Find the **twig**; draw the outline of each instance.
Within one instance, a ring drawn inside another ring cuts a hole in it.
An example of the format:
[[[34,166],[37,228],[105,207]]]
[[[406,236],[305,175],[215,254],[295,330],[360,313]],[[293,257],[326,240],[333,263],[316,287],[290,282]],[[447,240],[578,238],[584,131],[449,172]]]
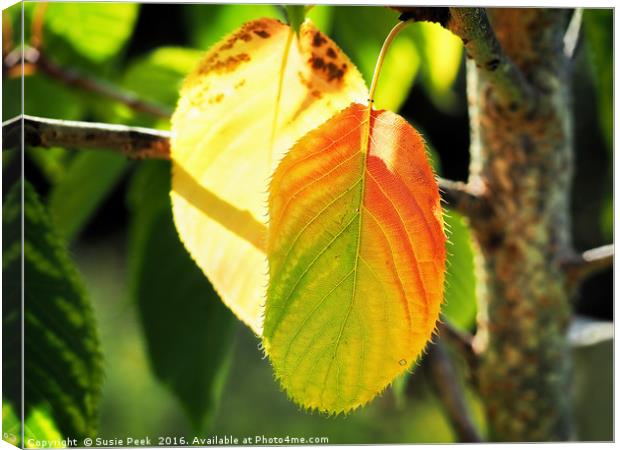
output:
[[[40,51],[33,47],[25,46],[23,53],[26,65],[32,65],[43,73],[70,86],[92,92],[123,104],[136,111],[150,114],[154,116],[167,119],[172,115],[172,110],[165,106],[155,104],[142,100],[134,94],[130,92],[122,90],[115,86],[102,80],[93,78],[73,69],[64,68],[51,61]],[[21,51],[17,57],[9,58],[15,52],[11,52],[4,60],[5,66],[9,71],[14,66],[21,63]]]
[[[26,145],[48,148],[58,146],[69,148],[81,148],[107,150],[119,152],[132,159],[154,158],[159,159],[169,159],[169,132],[137,127],[40,118],[23,115],[24,137]],[[21,139],[21,116],[3,123],[4,149],[10,149],[19,148]]]
[[[590,276],[594,274],[610,267],[613,265],[614,248],[613,244],[603,246],[588,250],[580,254],[573,254],[561,261],[561,265],[565,272],[568,280],[574,283],[578,283]]]
[[[49,60],[41,53],[37,61],[37,66],[44,73],[70,86],[72,86],[98,94],[123,104],[136,111],[150,114],[162,118],[169,118],[173,111],[166,107],[141,100],[135,94],[122,90],[101,80],[94,79],[87,76],[74,70],[63,68]]]
[[[462,387],[455,372],[454,367],[441,343],[430,346],[426,359],[428,363],[433,383],[438,396],[444,407],[449,419],[461,442],[481,442],[482,438],[471,418],[471,414],[468,408],[464,395]]]
[[[495,87],[496,92],[511,111],[520,109],[529,110],[535,106],[536,98],[536,91],[527,81],[520,70],[503,51],[497,39],[489,22],[485,9],[481,8],[466,8],[456,7],[452,8],[406,7],[393,7],[402,13],[401,20],[429,21],[438,23],[459,37],[463,41],[468,57],[472,58]]]
[[[485,198],[483,197],[480,189],[475,189],[472,185],[461,182],[438,178],[439,187],[442,199],[448,207],[461,214],[469,218],[478,217],[487,209],[487,203]]]
[[[478,356],[474,349],[473,342],[473,336],[466,332],[459,330],[452,325],[444,318],[438,322],[438,333],[440,338],[454,348],[460,354],[464,357],[470,373],[473,383],[476,384],[476,375],[478,363]]]

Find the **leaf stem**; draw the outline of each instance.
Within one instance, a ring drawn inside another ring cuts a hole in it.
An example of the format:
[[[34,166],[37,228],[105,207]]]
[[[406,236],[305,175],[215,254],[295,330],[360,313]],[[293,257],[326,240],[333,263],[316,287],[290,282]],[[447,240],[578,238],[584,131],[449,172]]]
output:
[[[389,33],[384,42],[379,54],[375,67],[372,80],[370,86],[369,93],[369,97],[368,101],[370,106],[374,102],[374,98],[377,84],[383,63],[387,52],[391,44],[400,31],[409,23],[409,20],[405,21],[399,21],[392,29]]]

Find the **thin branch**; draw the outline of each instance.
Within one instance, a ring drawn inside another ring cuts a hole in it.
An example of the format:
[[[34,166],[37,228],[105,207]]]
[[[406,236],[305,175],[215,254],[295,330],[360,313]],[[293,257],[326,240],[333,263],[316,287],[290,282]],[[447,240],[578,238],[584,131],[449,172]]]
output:
[[[573,254],[561,261],[561,265],[565,272],[568,279],[574,283],[578,283],[584,280],[588,277],[596,273],[613,266],[614,248],[613,244],[603,246],[588,250],[580,254]]]
[[[25,145],[47,148],[57,146],[74,149],[78,148],[108,150],[121,153],[130,158],[135,159],[151,158],[162,159],[169,159],[169,132],[137,127],[50,119],[24,115],[23,119]],[[20,147],[22,121],[20,116],[3,124],[4,149],[14,149]]]
[[[172,110],[165,106],[156,104],[142,100],[134,94],[128,91],[122,90],[115,86],[102,80],[96,79],[73,69],[64,68],[55,63],[47,58],[44,53],[32,47],[26,46],[23,53],[26,65],[32,66],[52,78],[62,82],[67,85],[91,92],[121,103],[138,112],[142,112],[150,114],[157,117],[167,119],[172,115]],[[10,70],[15,66],[21,63],[21,50],[16,57],[10,57],[15,52],[11,52],[4,60],[5,67]]]
[[[433,383],[438,396],[444,407],[449,419],[461,442],[481,442],[482,438],[471,418],[472,415],[468,408],[462,387],[455,372],[454,367],[441,343],[430,346],[426,359],[428,363]]]
[[[468,8],[456,7],[452,8],[410,7],[393,7],[402,13],[400,20],[432,21],[438,23],[459,37],[463,41],[468,57],[472,58],[480,69],[494,86],[497,94],[512,111],[520,109],[529,110],[535,106],[536,98],[536,90],[528,82],[520,70],[503,51],[500,44],[495,35],[484,8]]]
[[[473,342],[473,336],[466,332],[457,329],[444,318],[442,318],[438,323],[438,334],[441,339],[455,349],[460,354],[464,357],[470,373],[473,382],[476,382],[475,377],[477,370],[479,358],[474,349]]]
[[[71,69],[65,69],[49,60],[41,53],[37,61],[37,66],[44,73],[68,85],[98,94],[123,104],[136,111],[150,114],[154,116],[167,119],[171,116],[172,112],[169,108],[144,101],[139,98],[134,94],[127,91],[121,90],[111,84],[90,77]]]
[[[469,218],[478,217],[488,209],[486,199],[483,197],[480,189],[475,189],[472,185],[461,182],[438,178],[439,189],[441,194],[442,199],[448,207],[461,214]]]

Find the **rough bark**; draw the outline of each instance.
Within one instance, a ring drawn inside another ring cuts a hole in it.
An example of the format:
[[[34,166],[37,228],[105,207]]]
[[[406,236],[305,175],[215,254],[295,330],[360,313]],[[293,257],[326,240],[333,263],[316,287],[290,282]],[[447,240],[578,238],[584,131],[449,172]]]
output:
[[[560,262],[562,255],[570,246],[569,198],[572,174],[572,125],[568,61],[563,51],[563,36],[570,18],[570,11],[545,9],[491,9],[488,14],[496,36],[507,56],[519,69],[536,94],[535,108],[529,102],[505,102],[487,69],[471,60],[467,63],[468,90],[472,140],[469,184],[482,185],[490,210],[488,216],[470,218],[479,249],[477,264],[479,308],[478,330],[473,344],[480,357],[478,379],[490,426],[492,440],[511,441],[537,441],[566,440],[571,438],[569,391],[570,359],[566,335],[570,313],[570,289]]]

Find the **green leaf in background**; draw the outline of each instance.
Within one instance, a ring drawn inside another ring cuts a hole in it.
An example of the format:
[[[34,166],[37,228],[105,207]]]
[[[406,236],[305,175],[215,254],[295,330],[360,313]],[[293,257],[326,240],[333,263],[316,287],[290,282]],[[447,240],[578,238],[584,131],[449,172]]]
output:
[[[123,75],[119,83],[120,87],[136,94],[139,98],[157,104],[170,107],[171,115],[178,98],[181,85],[186,76],[198,63],[203,53],[202,51],[175,47],[162,47],[154,50],[146,55],[133,60]],[[95,105],[105,121],[120,122],[133,125],[166,128],[170,127],[169,121],[156,118],[151,115],[137,112],[124,105],[117,103],[106,102]]]
[[[117,55],[131,36],[138,14],[140,5],[136,3],[92,3],[50,2],[47,7],[44,18],[44,45],[54,50],[54,55],[58,56],[61,49],[60,40],[83,58],[95,64],[101,64]],[[61,54],[61,62],[69,62],[63,59]]]
[[[382,7],[349,7],[335,6],[334,38],[357,66],[367,83],[370,84],[378,55],[385,39],[390,31],[398,22],[398,12]],[[411,34],[403,31],[394,41],[384,61],[380,79],[377,86],[375,105],[377,109],[387,109],[397,112],[404,102],[417,75],[420,59]]]
[[[79,439],[96,434],[98,407],[103,374],[99,342],[90,303],[76,271],[52,226],[51,221],[33,188],[24,182],[23,215],[25,233],[24,242],[24,278],[27,282],[24,294],[25,318],[24,368],[25,376],[25,418],[33,418],[28,424],[40,432],[48,433],[57,426],[63,436]],[[6,236],[3,242],[3,270],[4,284],[14,291],[20,291],[21,277],[7,277],[19,270],[14,267],[20,265],[19,242],[14,234]],[[10,191],[3,207],[3,230],[18,230],[15,221],[20,221],[21,186],[18,182]],[[49,420],[42,422],[42,416],[34,411],[49,411]]]
[[[24,77],[24,113],[30,115],[69,120],[76,120],[81,119],[85,111],[85,105],[82,94],[77,90],[41,74],[35,74]]]
[[[49,182],[53,184],[58,182],[62,179],[66,172],[67,166],[70,160],[73,155],[68,151],[62,148],[54,147],[49,149],[28,148],[26,151],[27,158],[34,163]]]
[[[421,82],[429,94],[430,99],[440,108],[449,109],[453,104],[455,99],[454,94],[450,91],[460,68],[462,56],[462,42],[448,31],[436,24],[421,22],[409,24],[395,39],[386,57],[377,87],[375,107],[398,111],[405,101],[416,78],[421,74]],[[398,13],[385,7],[349,7],[335,6],[334,39],[340,44],[360,70],[369,84],[381,47],[391,28],[398,23]]]
[[[584,29],[586,40],[586,47],[590,57],[592,70],[591,72],[597,92],[597,98],[599,117],[599,122],[603,136],[607,144],[608,153],[610,160],[613,156],[613,102],[614,98],[613,83],[613,66],[614,62],[613,53],[613,9],[585,9],[583,15]],[[613,197],[610,193],[604,197],[600,221],[603,238],[607,240],[613,240]],[[609,164],[609,169],[606,175],[606,184],[610,187],[606,192],[612,193],[613,173],[613,164]]]
[[[232,32],[244,23],[257,18],[266,17],[270,17],[278,19],[282,19],[282,14],[276,5],[259,4],[247,5],[240,4],[236,5],[194,4],[184,10],[189,35],[192,46],[205,50],[210,47],[223,37]]]
[[[448,319],[450,323],[464,330],[474,327],[477,311],[476,296],[476,281],[474,261],[474,252],[471,234],[466,220],[459,214],[448,209],[444,209],[444,223],[447,236],[447,252],[444,300],[442,307],[442,315]],[[441,175],[441,166],[439,156],[431,143],[427,141],[426,148],[434,172]],[[423,130],[417,125],[416,126],[424,136]]]
[[[3,397],[2,404],[2,439],[12,445],[17,447],[20,446],[21,436],[21,423],[17,416],[11,403],[7,401]]]
[[[50,211],[60,235],[68,242],[74,239],[78,233],[82,230],[99,206],[120,180],[129,163],[122,155],[100,151],[83,151],[74,157],[60,180],[53,188],[50,194],[49,203]]]
[[[613,9],[585,9],[583,15],[584,29],[588,51],[592,64],[592,74],[597,91],[597,96],[599,108],[599,119],[602,131],[610,152],[612,148],[613,128],[613,45]]]
[[[448,238],[447,250],[448,250],[446,279],[445,284],[444,304],[441,309],[444,316],[449,319],[450,323],[464,330],[469,329],[474,325],[476,317],[476,282],[474,262],[474,254],[470,232],[467,224],[464,218],[456,212],[449,210],[445,210],[444,221]]]
[[[26,419],[24,425],[24,439],[25,443],[28,448],[67,448],[66,444],[63,445],[63,437],[58,430],[56,425],[49,412],[42,408],[34,408]],[[38,446],[36,445],[37,441],[43,441],[47,444]]]
[[[436,23],[420,22],[409,26],[409,31],[414,37],[422,54],[421,75],[422,84],[427,90],[432,101],[439,107],[443,109],[450,109],[455,101],[455,94],[450,90],[458,74],[461,64],[463,44],[461,40],[456,36]]]
[[[170,179],[170,166],[168,162],[156,161],[145,161],[132,180],[128,201],[135,217],[131,228],[130,251],[130,269],[132,292],[136,300],[146,340],[151,367],[161,382],[168,386],[179,400],[197,431],[203,430],[209,427],[214,417],[228,372],[231,353],[232,331],[236,321],[220,300],[207,279],[188,254],[180,240],[173,222],[169,199]]]

